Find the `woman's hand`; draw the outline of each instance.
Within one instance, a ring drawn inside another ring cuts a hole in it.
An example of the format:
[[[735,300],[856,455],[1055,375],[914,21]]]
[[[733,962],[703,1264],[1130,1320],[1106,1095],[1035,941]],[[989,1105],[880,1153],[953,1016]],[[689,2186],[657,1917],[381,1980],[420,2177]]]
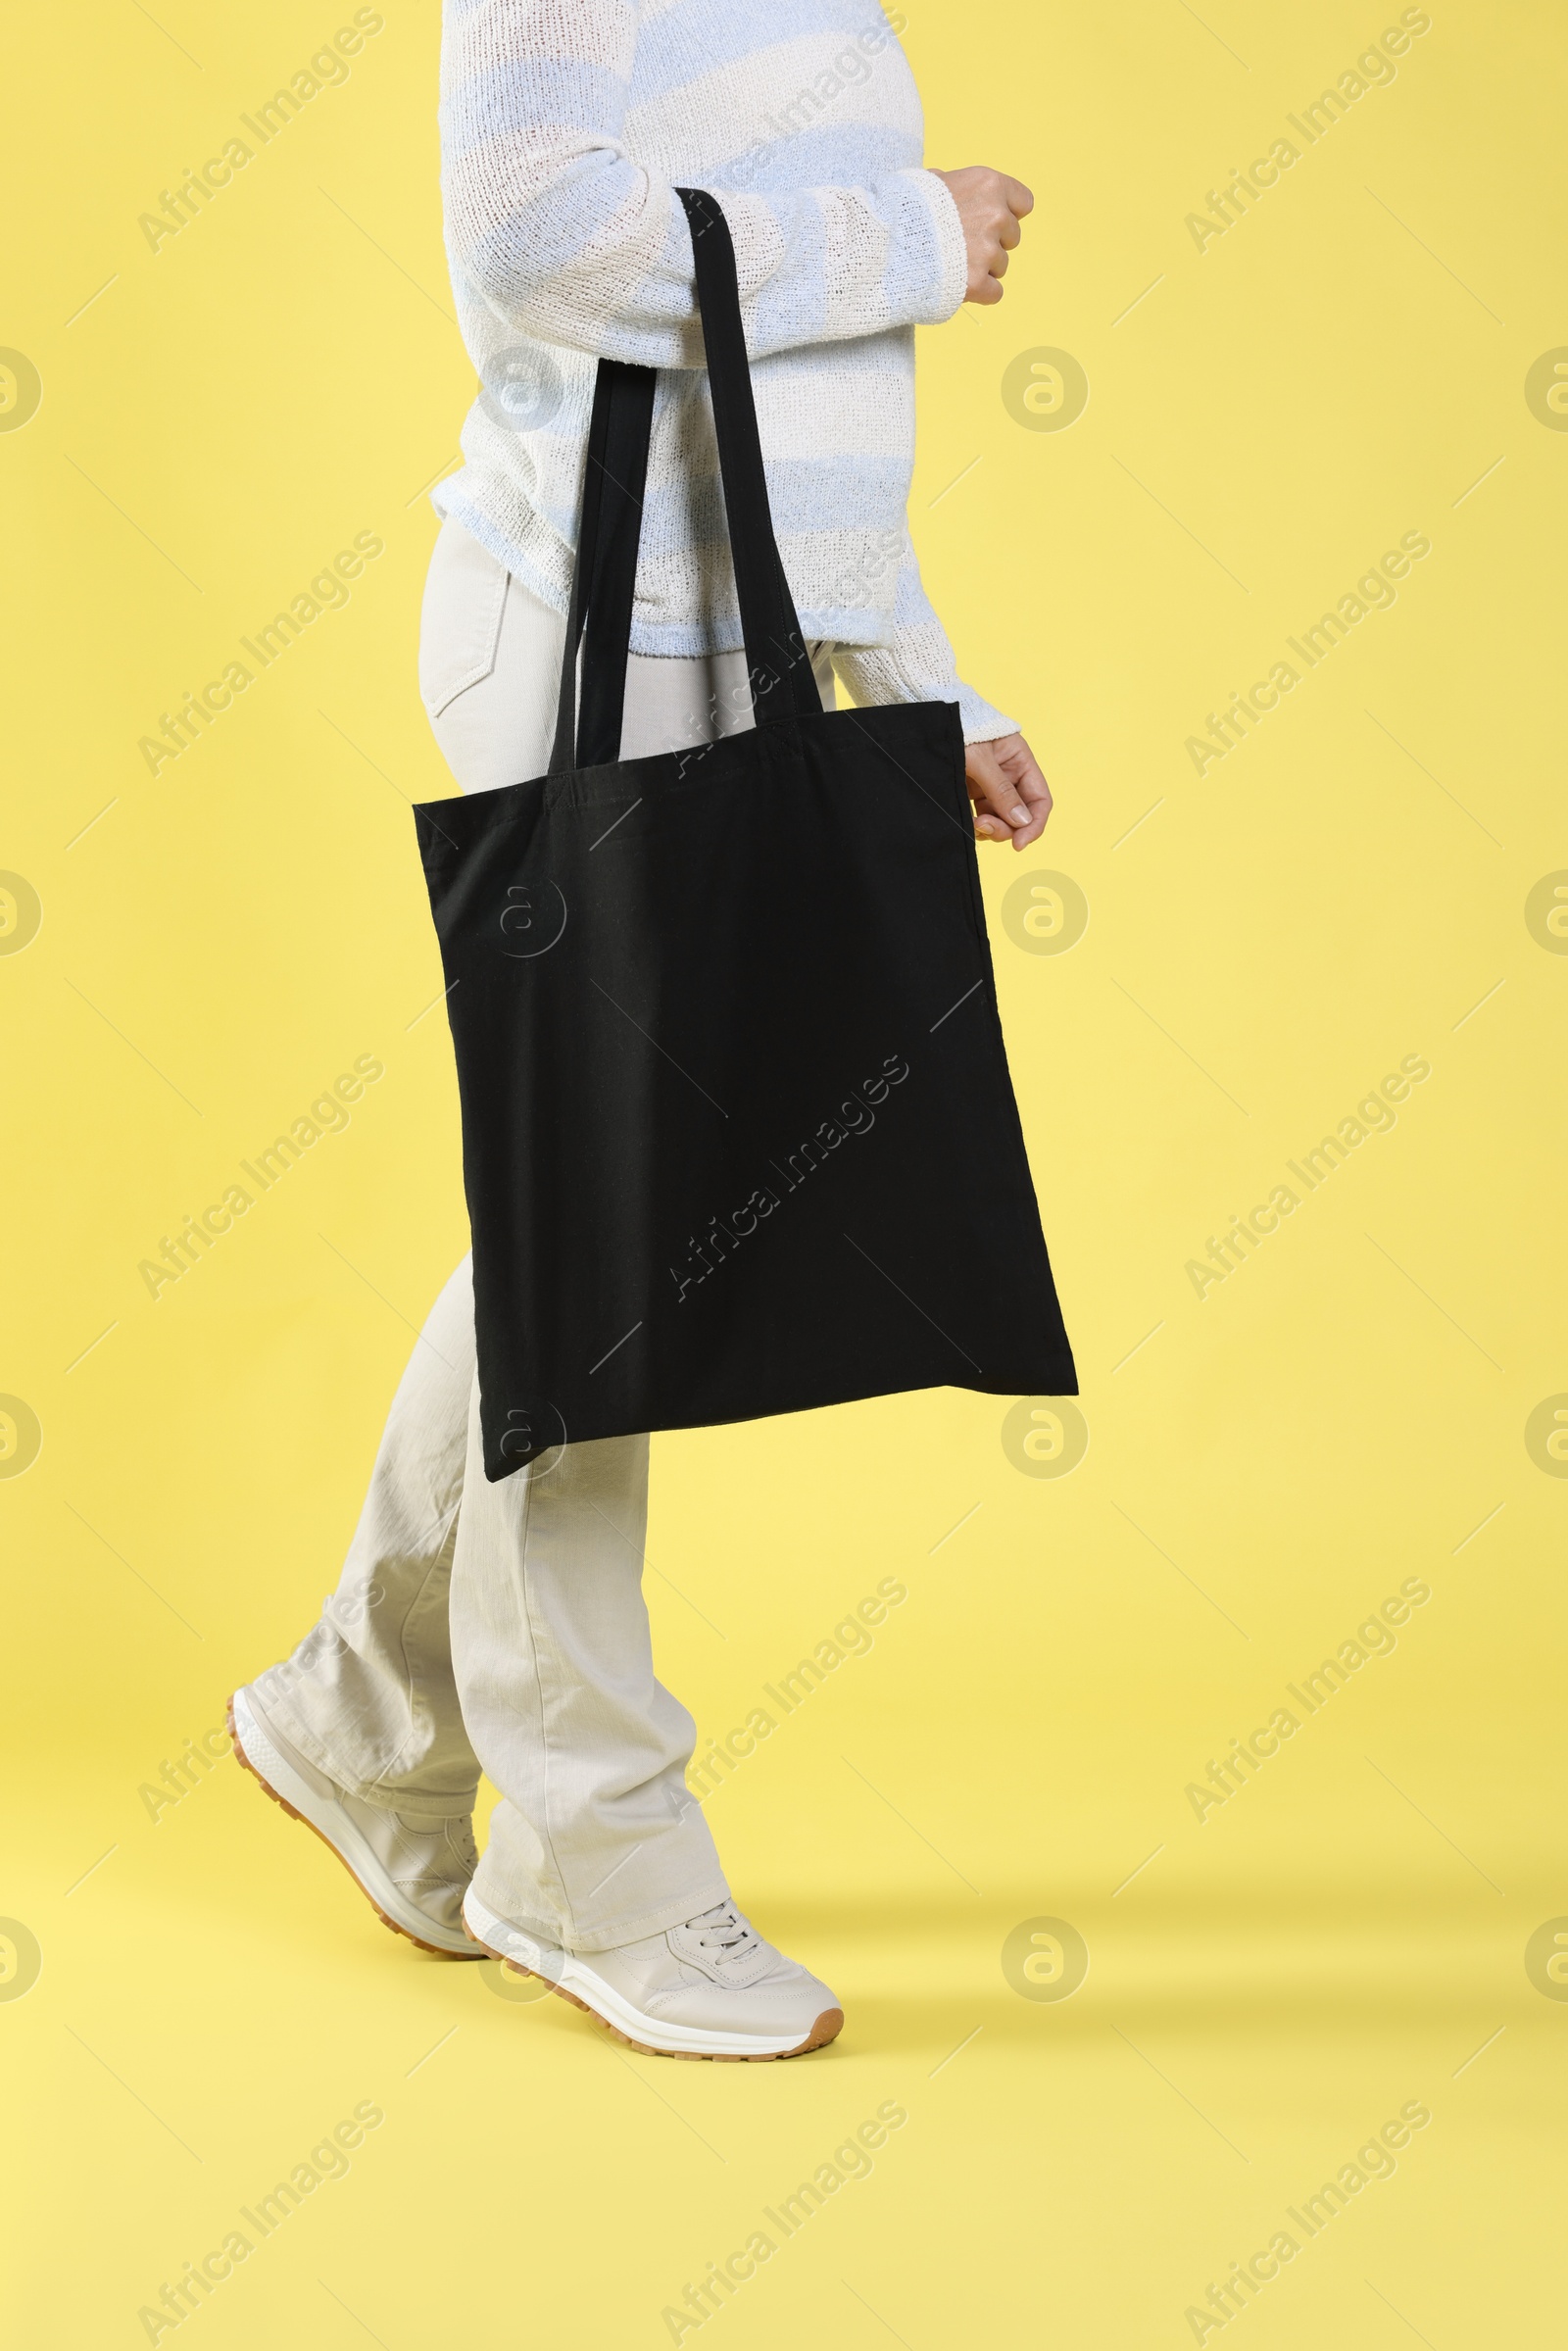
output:
[[[1021,235],[1020,220],[1034,209],[1033,192],[1011,176],[987,167],[967,167],[955,171],[935,172],[948,187],[957,207],[964,233],[968,265],[965,301],[991,306],[1002,301],[1004,289],[1000,281],[1006,269],[1008,253],[1019,245]]]
[[[965,762],[969,795],[975,806],[974,829],[977,840],[994,841],[1010,839],[1015,851],[1022,851],[1040,837],[1054,805],[1050,788],[1022,734],[1014,734],[994,740],[967,745]]]

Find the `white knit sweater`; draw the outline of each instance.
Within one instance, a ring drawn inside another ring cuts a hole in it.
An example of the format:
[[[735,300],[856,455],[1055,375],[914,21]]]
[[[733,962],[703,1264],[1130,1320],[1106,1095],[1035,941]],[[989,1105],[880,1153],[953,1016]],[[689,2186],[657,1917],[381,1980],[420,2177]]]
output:
[[[433,493],[438,513],[455,516],[533,592],[564,612],[596,361],[602,355],[660,367],[631,645],[638,654],[687,655],[741,646],[685,218],[673,186],[701,185],[717,195],[732,229],[775,528],[806,636],[834,642],[836,668],[858,703],[956,700],[968,741],[1007,734],[1016,725],[958,681],[947,637],[923,592],[905,518],[913,455],[913,324],[947,319],[962,301],[966,271],[961,222],[945,183],[921,168],[924,121],[911,73],[877,0],[445,0],[441,122],[448,252],[463,332],[482,384],[462,435],[465,465]]]

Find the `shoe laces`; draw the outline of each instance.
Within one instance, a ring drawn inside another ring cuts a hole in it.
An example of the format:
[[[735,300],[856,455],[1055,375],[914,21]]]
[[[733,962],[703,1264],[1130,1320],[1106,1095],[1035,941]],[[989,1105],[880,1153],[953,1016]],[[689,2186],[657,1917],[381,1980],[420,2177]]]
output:
[[[759,1944],[760,1938],[732,1904],[720,1902],[686,1923],[688,1931],[695,1934],[703,1949],[713,1954],[720,1965],[746,1955]]]

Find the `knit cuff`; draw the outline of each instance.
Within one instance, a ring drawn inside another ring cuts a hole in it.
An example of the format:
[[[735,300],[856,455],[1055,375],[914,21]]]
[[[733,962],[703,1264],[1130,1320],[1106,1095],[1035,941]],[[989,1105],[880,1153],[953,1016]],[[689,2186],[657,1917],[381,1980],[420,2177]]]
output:
[[[1000,712],[969,686],[959,680],[957,698],[965,744],[993,741],[1022,731],[1017,722]]]
[[[945,181],[933,171],[923,170],[916,175],[928,193],[929,208],[940,258],[936,307],[916,318],[915,323],[942,323],[955,315],[965,300],[968,278],[968,260],[964,230],[956,202]]]

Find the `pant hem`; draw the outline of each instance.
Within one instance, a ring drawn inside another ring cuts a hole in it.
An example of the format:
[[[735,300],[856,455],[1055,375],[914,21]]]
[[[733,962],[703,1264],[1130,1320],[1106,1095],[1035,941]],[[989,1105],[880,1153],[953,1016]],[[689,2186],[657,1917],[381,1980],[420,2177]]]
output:
[[[648,1910],[592,1930],[530,1916],[525,1906],[488,1893],[482,1885],[483,1865],[473,1886],[477,1897],[520,1932],[549,1946],[587,1956],[668,1931],[732,1896],[722,1875],[670,1897]]]
[[[265,1729],[273,1731],[343,1791],[357,1800],[386,1811],[419,1811],[434,1819],[465,1819],[471,1816],[477,1797],[477,1786],[467,1797],[423,1791],[413,1786],[389,1786],[384,1778],[368,1782],[347,1771],[317,1737],[286,1705],[263,1695],[258,1683],[249,1684],[249,1701]]]

